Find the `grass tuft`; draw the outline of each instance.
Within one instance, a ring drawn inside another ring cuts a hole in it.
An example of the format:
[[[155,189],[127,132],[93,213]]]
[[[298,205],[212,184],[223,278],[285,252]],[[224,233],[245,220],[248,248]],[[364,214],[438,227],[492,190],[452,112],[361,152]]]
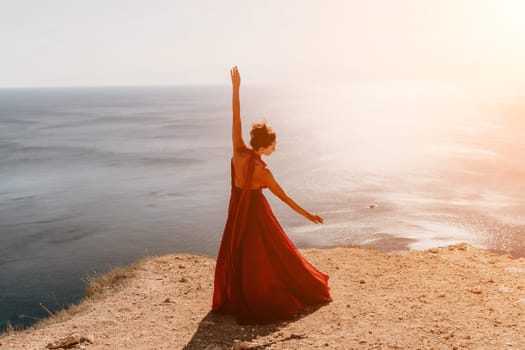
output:
[[[109,291],[117,288],[123,284],[127,280],[134,277],[137,271],[137,267],[144,261],[140,260],[130,265],[122,267],[117,267],[102,275],[97,276],[93,276],[86,278],[87,285],[86,292],[86,297],[89,298],[97,297],[103,295]]]
[[[15,328],[8,322],[6,328],[2,333],[0,330],[0,339],[18,332],[26,331],[43,328],[49,325],[64,322],[70,319],[75,315],[80,313],[85,310],[90,308],[94,300],[105,295],[105,294],[122,286],[126,281],[135,276],[141,264],[153,256],[149,256],[129,265],[115,268],[101,275],[90,276],[84,279],[87,285],[86,290],[86,296],[77,303],[71,304],[57,311],[53,312],[48,311],[49,317],[41,319],[34,324],[28,327]]]

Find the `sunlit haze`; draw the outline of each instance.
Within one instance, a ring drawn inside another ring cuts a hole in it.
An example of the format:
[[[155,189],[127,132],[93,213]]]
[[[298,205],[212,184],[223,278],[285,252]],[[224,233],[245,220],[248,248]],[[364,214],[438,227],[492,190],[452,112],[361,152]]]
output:
[[[382,1],[219,1],[70,1],[60,0],[38,1],[3,1],[0,13],[0,87],[41,86],[227,84],[227,69],[235,64],[242,68],[243,80],[251,84],[292,84],[373,80],[414,80],[491,81],[514,84],[525,80],[525,2],[518,0],[482,1],[466,0],[422,1],[418,0]]]

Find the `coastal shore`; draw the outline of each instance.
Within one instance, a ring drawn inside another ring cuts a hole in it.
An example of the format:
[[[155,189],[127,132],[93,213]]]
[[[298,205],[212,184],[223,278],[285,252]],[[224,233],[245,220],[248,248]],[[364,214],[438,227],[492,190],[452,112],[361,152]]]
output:
[[[196,349],[215,350],[236,348],[243,349],[525,349],[525,258],[514,259],[506,255],[499,255],[465,244],[460,244],[423,251],[410,250],[388,254],[374,249],[354,247],[300,250],[302,254],[318,269],[330,275],[330,284],[333,301],[327,304],[308,307],[294,320],[267,325],[237,325],[232,317],[210,313],[215,261],[209,257],[194,255],[168,255],[148,258],[99,279],[99,285],[79,304],[65,311],[63,315],[39,324],[27,330],[7,332],[0,337],[0,349],[45,349],[48,344],[73,334],[91,337],[92,343],[84,342],[71,348],[100,349]]]

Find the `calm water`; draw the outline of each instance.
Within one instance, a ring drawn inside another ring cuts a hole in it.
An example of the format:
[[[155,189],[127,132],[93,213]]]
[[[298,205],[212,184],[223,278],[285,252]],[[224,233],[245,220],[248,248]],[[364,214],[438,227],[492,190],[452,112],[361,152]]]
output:
[[[10,321],[13,325],[28,324],[46,315],[40,303],[55,311],[83,296],[85,278],[148,255],[186,251],[215,256],[225,220],[229,191],[230,123],[230,87],[161,87],[37,89],[0,89],[0,330]],[[525,201],[522,196],[525,185],[525,118],[520,96],[495,90],[467,90],[462,86],[422,83],[364,83],[304,88],[243,87],[241,99],[245,132],[251,123],[266,118],[278,133],[277,150],[267,161],[284,190],[305,207],[324,216],[325,225],[312,225],[267,193],[275,211],[291,238],[300,247],[320,247],[350,244],[373,246],[385,250],[420,249],[465,241],[472,244],[525,257]]]

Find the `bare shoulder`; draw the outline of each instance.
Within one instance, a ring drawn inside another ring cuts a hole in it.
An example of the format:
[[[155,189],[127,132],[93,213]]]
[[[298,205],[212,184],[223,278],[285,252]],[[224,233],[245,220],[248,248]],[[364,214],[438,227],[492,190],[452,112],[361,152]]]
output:
[[[270,169],[264,164],[257,162],[255,163],[254,172],[256,175],[258,177],[265,180],[270,178],[273,177],[273,176]]]
[[[256,161],[254,166],[257,171],[270,171],[268,167],[264,164],[258,161]]]

